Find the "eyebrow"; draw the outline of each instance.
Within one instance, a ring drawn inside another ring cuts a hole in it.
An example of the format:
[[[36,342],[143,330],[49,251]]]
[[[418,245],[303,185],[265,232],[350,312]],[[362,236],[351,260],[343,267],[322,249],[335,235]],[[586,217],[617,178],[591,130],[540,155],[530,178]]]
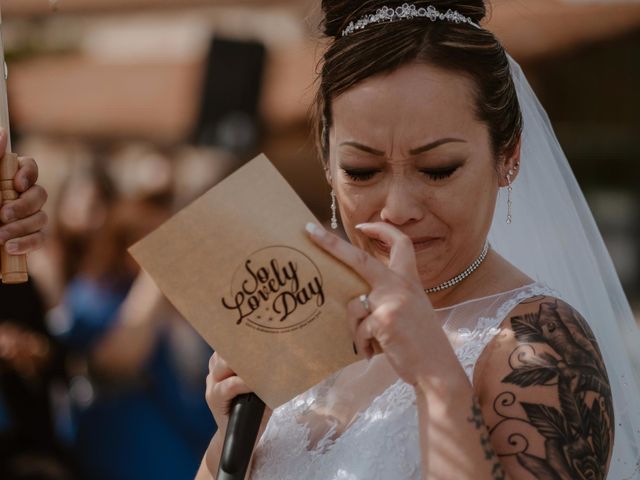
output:
[[[340,144],[340,146],[349,146],[373,155],[378,156],[384,156],[385,152],[373,148],[353,141],[347,141]]]
[[[410,150],[410,155],[414,156],[434,149],[442,145],[449,143],[467,143],[466,140],[455,138],[443,138],[420,147]],[[378,156],[384,156],[386,152],[381,151],[360,143],[352,141],[347,141],[340,144],[340,146],[350,146],[370,154]]]
[[[427,152],[440,146],[449,143],[467,143],[466,140],[461,139],[457,138],[443,138],[438,140],[437,140],[426,145],[410,150],[410,153],[412,156]]]

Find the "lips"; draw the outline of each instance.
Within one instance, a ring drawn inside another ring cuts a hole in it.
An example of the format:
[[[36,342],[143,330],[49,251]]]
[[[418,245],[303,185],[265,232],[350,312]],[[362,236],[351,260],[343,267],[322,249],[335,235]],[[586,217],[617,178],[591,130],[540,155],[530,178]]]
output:
[[[423,250],[427,249],[431,247],[435,244],[441,239],[437,237],[422,237],[418,238],[411,238],[416,253]],[[390,252],[390,246],[380,240],[372,239],[372,242],[376,249],[383,253],[388,255]]]
[[[433,247],[433,246],[442,239],[435,237],[425,237],[425,238],[413,240],[414,250],[417,252]]]

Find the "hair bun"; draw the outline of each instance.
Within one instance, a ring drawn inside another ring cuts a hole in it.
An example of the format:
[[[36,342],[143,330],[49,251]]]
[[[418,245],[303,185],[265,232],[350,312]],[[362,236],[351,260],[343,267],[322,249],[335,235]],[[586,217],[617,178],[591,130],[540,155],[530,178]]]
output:
[[[486,15],[486,6],[484,0],[434,0],[430,1],[418,0],[413,2],[406,0],[365,0],[357,2],[353,0],[322,0],[322,9],[324,13],[323,29],[326,36],[338,37],[350,22],[356,20],[366,13],[372,13],[383,6],[396,7],[407,3],[422,7],[433,6],[443,13],[450,9],[470,18],[478,24]]]

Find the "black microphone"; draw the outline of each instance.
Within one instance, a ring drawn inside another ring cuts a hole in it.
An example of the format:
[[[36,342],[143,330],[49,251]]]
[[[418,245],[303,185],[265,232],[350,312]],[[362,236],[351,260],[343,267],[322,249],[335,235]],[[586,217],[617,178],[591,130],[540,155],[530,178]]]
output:
[[[251,393],[237,396],[233,399],[226,433],[216,480],[244,480],[255,444],[266,404],[256,395]]]

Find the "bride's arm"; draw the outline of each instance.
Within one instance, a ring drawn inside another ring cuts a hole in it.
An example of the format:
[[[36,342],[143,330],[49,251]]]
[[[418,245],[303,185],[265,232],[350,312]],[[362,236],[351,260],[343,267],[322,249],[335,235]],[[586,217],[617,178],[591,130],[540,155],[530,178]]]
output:
[[[415,386],[420,433],[422,478],[430,478],[437,479],[454,478],[458,480],[506,480],[512,477],[507,477],[500,460],[495,453],[489,439],[479,402],[453,350],[449,348],[451,357],[447,363],[451,366],[446,375],[436,380],[432,377],[427,381],[421,381]]]
[[[218,428],[212,439],[199,468],[195,480],[214,480],[217,474],[228,422],[228,407],[236,396],[252,392],[246,383],[231,370],[224,359],[215,352],[209,361],[209,373],[206,380],[206,397],[207,403],[216,421]],[[272,414],[271,409],[267,407],[264,412],[258,435],[260,439]],[[252,455],[247,472],[246,479],[250,478],[254,455]]]
[[[524,302],[508,315],[502,326],[502,331],[489,345],[482,355],[476,367],[474,382],[484,418],[487,422],[490,441],[503,466],[512,479],[543,479],[605,478],[612,450],[614,427],[612,396],[603,360],[592,332],[578,312],[563,301],[548,296]]]
[[[213,480],[213,478],[208,469],[205,463],[205,460],[203,459],[200,466],[198,471],[194,480]]]
[[[215,473],[218,469],[218,465],[222,450],[222,440],[218,431],[213,437],[207,450],[203,458],[199,469],[195,478],[195,480],[215,480]]]
[[[503,323],[501,333],[487,346],[476,366],[473,389],[461,369],[453,368],[446,379],[417,384],[416,390],[421,436],[423,478],[547,480],[586,478],[605,479],[613,443],[613,403],[604,364],[593,335],[584,319],[570,306],[556,298],[542,297],[523,303],[511,312]]]
[[[217,432],[212,439],[208,448],[202,460],[200,467],[194,480],[215,480],[215,474],[212,472],[217,472],[222,451],[223,445],[223,440],[221,435]],[[255,456],[252,454],[245,478],[246,480],[250,479]]]

